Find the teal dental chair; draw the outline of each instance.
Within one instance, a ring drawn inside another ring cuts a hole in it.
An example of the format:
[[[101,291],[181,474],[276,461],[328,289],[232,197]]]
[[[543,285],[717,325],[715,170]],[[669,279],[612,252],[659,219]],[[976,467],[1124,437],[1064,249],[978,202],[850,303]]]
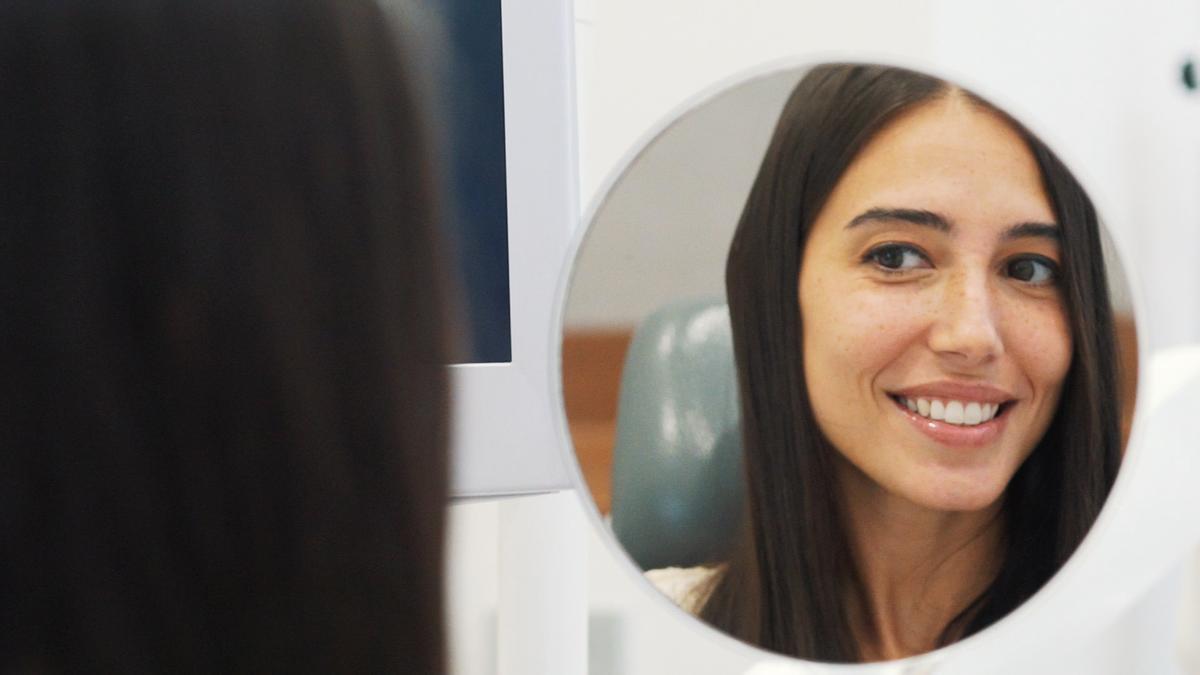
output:
[[[695,300],[672,303],[649,316],[638,326],[626,356],[621,379],[613,460],[611,522],[616,537],[643,570],[673,566],[685,567],[725,560],[738,528],[743,494],[737,384],[728,309],[722,300]]]

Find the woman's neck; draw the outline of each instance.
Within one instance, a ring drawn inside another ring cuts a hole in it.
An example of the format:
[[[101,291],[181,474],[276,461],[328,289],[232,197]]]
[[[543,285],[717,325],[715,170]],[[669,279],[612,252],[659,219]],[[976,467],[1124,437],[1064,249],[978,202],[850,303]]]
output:
[[[864,661],[901,658],[935,649],[944,630],[994,579],[1002,563],[1004,530],[1000,501],[981,511],[951,512],[930,510],[892,495],[851,467],[844,469],[842,478],[847,532],[859,583],[851,586],[847,593],[848,615]]]

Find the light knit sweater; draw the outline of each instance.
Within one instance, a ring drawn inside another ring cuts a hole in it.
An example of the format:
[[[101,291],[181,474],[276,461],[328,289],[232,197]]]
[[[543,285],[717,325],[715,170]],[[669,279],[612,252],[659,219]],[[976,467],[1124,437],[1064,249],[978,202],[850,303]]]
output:
[[[677,605],[691,614],[697,615],[707,601],[711,586],[709,582],[718,571],[718,567],[697,566],[687,568],[673,567],[663,568],[646,571],[644,575],[658,590],[666,595]]]

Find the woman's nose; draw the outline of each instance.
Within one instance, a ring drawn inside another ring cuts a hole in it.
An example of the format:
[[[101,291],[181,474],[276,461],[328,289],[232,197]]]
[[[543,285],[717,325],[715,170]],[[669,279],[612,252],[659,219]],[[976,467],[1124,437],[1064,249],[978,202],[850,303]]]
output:
[[[953,276],[942,288],[942,297],[934,309],[935,315],[929,337],[929,344],[932,350],[961,367],[972,366],[987,363],[1003,353],[1004,347],[997,318],[995,303],[985,273],[961,273]]]

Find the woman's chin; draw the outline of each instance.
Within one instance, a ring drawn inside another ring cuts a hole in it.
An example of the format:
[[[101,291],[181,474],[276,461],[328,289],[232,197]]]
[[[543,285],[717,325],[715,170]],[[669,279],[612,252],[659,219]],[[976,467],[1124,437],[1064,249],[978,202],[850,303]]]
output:
[[[908,500],[930,510],[948,512],[972,512],[988,510],[996,504],[1001,498],[1005,487],[1004,483],[991,484],[968,481],[942,480],[935,484],[924,484],[908,496]]]
[[[991,508],[1001,500],[1019,464],[1008,459],[1014,454],[1002,449],[998,452],[977,454],[973,457],[954,457],[948,460],[942,456],[932,460],[919,454],[910,461],[889,467],[891,476],[878,475],[879,483],[888,486],[891,491],[924,508],[935,511],[956,512],[982,511]]]

